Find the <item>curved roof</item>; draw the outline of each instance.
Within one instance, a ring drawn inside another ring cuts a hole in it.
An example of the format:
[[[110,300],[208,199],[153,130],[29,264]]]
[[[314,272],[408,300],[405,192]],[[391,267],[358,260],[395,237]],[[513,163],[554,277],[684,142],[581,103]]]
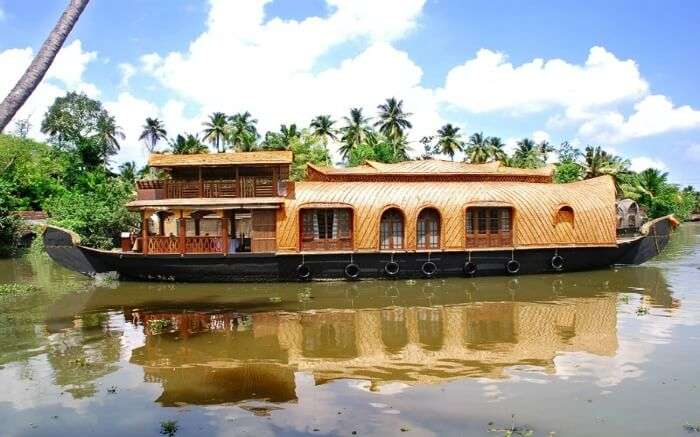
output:
[[[419,177],[429,177],[433,179],[443,179],[457,176],[462,180],[519,180],[531,182],[551,182],[555,167],[550,166],[534,169],[525,169],[508,167],[499,162],[476,164],[431,159],[425,160],[407,161],[389,164],[372,161],[368,161],[363,165],[355,167],[343,168],[323,167],[309,164],[308,169],[309,180],[322,180],[326,181],[341,180],[382,180]]]
[[[293,155],[291,151],[257,151],[253,152],[236,152],[214,153],[192,154],[151,154],[149,157],[149,166],[154,167],[200,166],[215,166],[230,165],[253,164],[291,164],[293,159]]]
[[[571,244],[599,246],[616,244],[615,186],[610,176],[566,184],[551,184],[516,182],[443,182],[439,184],[420,182],[358,182],[350,184],[342,182],[301,182],[296,184],[295,199],[288,199],[278,221],[278,250],[298,250],[299,232],[299,209],[306,207],[318,207],[323,204],[349,204],[354,210],[354,244],[356,250],[377,250],[379,238],[379,222],[382,211],[389,206],[399,206],[406,216],[405,233],[407,250],[415,249],[416,221],[419,210],[429,205],[438,209],[442,218],[441,243],[444,249],[463,250],[465,243],[465,208],[470,205],[510,205],[514,208],[513,244],[518,247],[545,247]],[[574,223],[554,223],[554,213],[563,203],[572,207],[576,218]]]

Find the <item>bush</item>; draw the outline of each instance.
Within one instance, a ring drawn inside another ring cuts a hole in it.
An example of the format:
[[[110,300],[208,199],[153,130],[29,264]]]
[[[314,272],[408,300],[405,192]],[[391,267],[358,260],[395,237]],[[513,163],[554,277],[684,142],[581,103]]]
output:
[[[81,178],[75,187],[49,199],[45,204],[45,208],[51,217],[50,222],[74,231],[82,237],[82,241],[85,245],[105,249],[111,249],[114,245],[114,241],[118,236],[119,232],[128,230],[136,226],[139,221],[138,215],[130,212],[123,205],[134,198],[134,193],[131,185],[119,178],[110,177],[104,171],[98,170],[86,174]]]

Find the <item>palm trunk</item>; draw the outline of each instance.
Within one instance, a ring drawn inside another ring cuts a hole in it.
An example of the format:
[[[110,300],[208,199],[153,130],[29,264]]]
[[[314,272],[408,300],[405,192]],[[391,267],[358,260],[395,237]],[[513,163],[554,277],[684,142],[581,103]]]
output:
[[[28,68],[11,91],[0,105],[0,131],[1,133],[38,86],[45,75],[72,29],[90,0],[70,0],[69,4]]]

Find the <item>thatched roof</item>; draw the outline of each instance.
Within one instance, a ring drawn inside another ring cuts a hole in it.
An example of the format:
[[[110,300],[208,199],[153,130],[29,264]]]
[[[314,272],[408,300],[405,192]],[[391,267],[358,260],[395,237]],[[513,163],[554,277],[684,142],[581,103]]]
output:
[[[361,166],[346,168],[323,167],[309,164],[308,169],[308,178],[313,181],[340,181],[361,180],[365,181],[382,180],[400,180],[409,178],[420,177],[422,181],[427,178],[432,179],[469,180],[481,180],[485,181],[499,180],[535,182],[551,182],[554,171],[554,166],[548,166],[536,169],[525,169],[508,167],[499,162],[476,164],[439,160],[417,160],[390,164],[370,161]]]
[[[514,209],[513,226],[513,243],[515,247],[544,247],[568,245],[616,245],[615,187],[611,177],[603,177],[567,184],[551,184],[516,182],[443,182],[439,184],[420,182],[358,182],[350,184],[342,182],[297,182],[295,200],[287,200],[285,210],[279,212],[278,229],[278,251],[297,251],[299,243],[299,209],[306,207],[349,207],[354,209],[354,250],[377,251],[379,240],[379,223],[382,212],[392,206],[402,210],[405,217],[405,247],[409,250],[415,249],[416,237],[416,219],[420,210],[426,207],[434,207],[439,211],[441,218],[442,247],[448,250],[465,250],[465,210],[468,206],[509,205]],[[558,222],[555,216],[562,205],[572,207],[574,214],[574,223]]]
[[[293,155],[291,151],[257,151],[253,152],[237,152],[193,154],[151,154],[149,157],[149,166],[154,167],[202,166],[213,166],[265,164],[291,164],[293,159]]]

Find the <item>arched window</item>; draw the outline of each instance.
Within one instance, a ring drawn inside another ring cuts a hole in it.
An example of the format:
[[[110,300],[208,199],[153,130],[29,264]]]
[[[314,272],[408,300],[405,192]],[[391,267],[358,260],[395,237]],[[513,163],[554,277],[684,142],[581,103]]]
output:
[[[572,225],[574,224],[574,213],[573,209],[569,206],[561,206],[557,212],[555,219],[555,224],[562,223],[568,223]]]
[[[433,208],[426,208],[419,213],[417,221],[417,249],[440,249],[440,217],[438,211]]]
[[[382,215],[380,223],[380,249],[385,250],[404,249],[404,221],[402,212],[394,207],[384,212]]]

